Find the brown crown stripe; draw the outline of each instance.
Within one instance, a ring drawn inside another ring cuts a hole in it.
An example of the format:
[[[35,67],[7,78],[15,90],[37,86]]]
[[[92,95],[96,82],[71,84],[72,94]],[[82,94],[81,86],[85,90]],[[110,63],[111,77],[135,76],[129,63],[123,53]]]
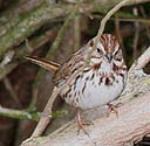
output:
[[[106,36],[105,34],[100,37],[100,41],[102,44],[106,52],[108,52],[108,46],[107,48],[108,42],[107,34]]]
[[[115,47],[116,46],[118,42],[115,36],[106,34],[103,34],[100,38],[100,40],[106,52],[109,53],[113,52]]]

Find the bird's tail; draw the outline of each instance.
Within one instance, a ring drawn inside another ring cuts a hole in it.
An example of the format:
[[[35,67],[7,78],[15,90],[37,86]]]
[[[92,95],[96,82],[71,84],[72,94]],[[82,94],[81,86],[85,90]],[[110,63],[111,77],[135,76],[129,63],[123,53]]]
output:
[[[25,56],[25,60],[26,59],[30,61],[35,64],[36,64],[45,69],[49,71],[57,71],[59,68],[60,66],[61,65],[52,61],[47,60],[42,58],[37,57],[33,56],[35,57],[31,56],[33,57],[29,56]]]

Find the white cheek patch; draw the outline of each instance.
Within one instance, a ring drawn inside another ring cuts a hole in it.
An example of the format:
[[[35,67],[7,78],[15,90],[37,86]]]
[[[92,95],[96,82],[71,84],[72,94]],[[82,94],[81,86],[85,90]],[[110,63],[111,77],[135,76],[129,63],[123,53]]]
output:
[[[91,65],[96,64],[101,62],[101,59],[97,58],[91,58]]]
[[[94,48],[91,47],[86,48],[90,51]]]
[[[121,61],[115,61],[117,60],[112,61],[116,64],[114,65],[121,66],[122,66],[123,62],[123,58]]]
[[[116,52],[119,48],[119,44],[117,43],[114,49],[115,51]]]

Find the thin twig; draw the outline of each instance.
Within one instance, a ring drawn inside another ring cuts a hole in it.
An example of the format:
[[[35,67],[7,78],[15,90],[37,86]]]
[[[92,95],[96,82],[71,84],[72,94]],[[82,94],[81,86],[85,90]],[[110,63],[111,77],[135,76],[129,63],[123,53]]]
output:
[[[102,34],[105,28],[105,26],[107,22],[110,18],[110,17],[116,13],[120,8],[124,6],[130,1],[132,0],[124,0],[119,3],[108,12],[102,20],[100,24],[100,27],[97,34],[98,39]]]
[[[31,137],[32,139],[32,137],[36,137],[42,134],[46,127],[49,123],[52,117],[52,110],[53,104],[60,91],[59,90],[57,87],[54,87],[53,92],[51,96],[48,101],[48,102],[44,109],[42,116],[35,129]]]
[[[0,80],[2,80],[5,76],[6,78],[6,75],[10,73],[18,64],[19,63],[11,63],[4,66],[5,67],[0,67]]]
[[[95,38],[94,49],[90,51],[88,56],[87,59],[88,61],[90,57],[90,55],[96,48],[97,43],[99,40],[99,39],[103,33],[107,22],[110,18],[110,17],[116,13],[120,8],[124,6],[129,2],[132,0],[122,0],[122,1],[112,8],[105,16],[102,20],[100,24],[100,26],[97,34]]]
[[[118,15],[119,11],[116,15],[118,20],[120,21],[127,22],[137,22],[146,24],[150,24],[150,20],[146,19],[147,18],[135,17],[127,17],[129,16],[125,17],[124,15],[122,16],[123,15]],[[97,14],[93,14],[92,17],[97,19],[101,19],[103,17]],[[115,17],[111,17],[108,21],[113,20],[115,20]]]
[[[9,92],[11,96],[18,106],[21,107],[21,104],[17,95],[13,88],[13,87],[10,81],[6,76],[3,80],[4,84],[6,88]]]
[[[26,119],[31,120],[38,121],[40,117],[40,114],[36,112],[35,113],[31,113],[26,111],[21,110],[17,110],[5,108],[1,106],[0,107],[0,115],[3,116],[11,118],[20,119]]]

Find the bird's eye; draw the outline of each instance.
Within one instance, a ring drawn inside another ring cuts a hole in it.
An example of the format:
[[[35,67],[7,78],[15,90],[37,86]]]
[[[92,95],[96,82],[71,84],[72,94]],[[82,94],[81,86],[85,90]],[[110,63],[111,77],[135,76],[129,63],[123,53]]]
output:
[[[97,48],[97,52],[101,54],[103,54],[102,50],[99,48]]]

